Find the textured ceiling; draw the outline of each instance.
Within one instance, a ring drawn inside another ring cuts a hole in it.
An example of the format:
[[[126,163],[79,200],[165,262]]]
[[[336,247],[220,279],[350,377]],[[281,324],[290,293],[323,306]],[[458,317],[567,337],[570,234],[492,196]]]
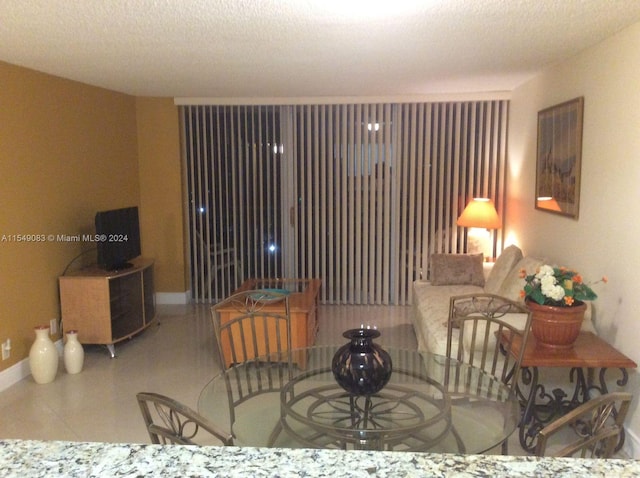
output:
[[[640,20],[640,0],[199,0],[0,0],[0,60],[94,85],[139,96],[202,97],[270,97],[427,95],[431,94],[509,91],[546,66],[571,56]]]

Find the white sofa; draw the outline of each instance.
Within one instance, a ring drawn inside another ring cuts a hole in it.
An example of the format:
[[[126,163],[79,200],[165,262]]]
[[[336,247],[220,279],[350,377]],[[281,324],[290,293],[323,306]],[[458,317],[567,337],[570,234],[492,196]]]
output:
[[[523,268],[527,274],[534,273],[539,266],[545,263],[542,259],[531,257],[524,257],[522,252],[517,246],[513,245],[506,248],[490,269],[483,268],[482,256],[455,254],[434,254],[432,257],[430,281],[415,281],[413,285],[413,301],[412,320],[418,342],[418,349],[442,355],[446,354],[447,326],[450,300],[451,296],[474,293],[493,293],[517,301],[521,301],[520,292],[525,285],[520,272]],[[588,307],[583,326],[583,330],[595,331],[591,321],[590,307]]]

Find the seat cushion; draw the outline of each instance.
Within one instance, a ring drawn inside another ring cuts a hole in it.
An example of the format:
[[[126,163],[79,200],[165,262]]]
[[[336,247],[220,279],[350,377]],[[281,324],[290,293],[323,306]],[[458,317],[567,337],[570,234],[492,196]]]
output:
[[[479,293],[483,291],[482,287],[471,285],[455,285],[435,286],[425,281],[415,281],[413,287],[413,305],[412,318],[419,349],[442,355],[446,354],[447,327],[449,312],[450,300],[451,296],[474,293]]]

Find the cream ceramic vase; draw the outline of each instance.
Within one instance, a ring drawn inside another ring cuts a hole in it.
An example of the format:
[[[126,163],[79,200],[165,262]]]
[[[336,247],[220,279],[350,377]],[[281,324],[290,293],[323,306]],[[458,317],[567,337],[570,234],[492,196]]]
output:
[[[30,349],[29,358],[29,363],[32,375],[36,383],[41,384],[51,383],[55,378],[57,372],[59,359],[57,350],[49,335],[49,327],[42,325],[34,328],[36,337]]]
[[[66,333],[66,341],[63,353],[63,358],[66,371],[70,374],[76,374],[82,371],[84,359],[84,351],[82,346],[78,339],[78,335],[76,330],[71,330]]]

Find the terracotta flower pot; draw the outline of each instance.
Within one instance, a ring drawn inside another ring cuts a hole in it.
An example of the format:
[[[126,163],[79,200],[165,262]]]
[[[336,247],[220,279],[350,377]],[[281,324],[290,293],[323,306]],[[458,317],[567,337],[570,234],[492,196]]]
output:
[[[531,331],[540,346],[554,348],[571,348],[578,336],[580,332],[586,309],[586,304],[583,302],[576,302],[576,305],[569,307],[562,307],[536,304],[538,303],[531,301],[527,301],[527,305],[532,313]]]

